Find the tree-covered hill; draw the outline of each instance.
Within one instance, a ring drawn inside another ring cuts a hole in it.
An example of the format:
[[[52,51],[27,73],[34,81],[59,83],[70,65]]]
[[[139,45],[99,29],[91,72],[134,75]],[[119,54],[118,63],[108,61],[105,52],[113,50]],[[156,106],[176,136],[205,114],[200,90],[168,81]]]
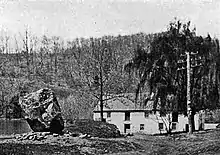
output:
[[[100,38],[79,38],[69,41],[65,41],[59,37],[52,37],[42,36],[41,38],[33,36],[30,32],[26,31],[23,38],[20,38],[23,44],[17,44],[17,47],[13,48],[9,48],[7,42],[1,42],[0,55],[0,102],[2,113],[3,115],[5,106],[9,105],[12,97],[22,91],[31,92],[43,87],[48,87],[54,90],[58,97],[59,101],[65,112],[66,117],[80,117],[86,118],[91,117],[92,110],[94,106],[98,101],[100,96],[100,81],[102,81],[103,89],[102,87],[103,96],[109,96],[109,94],[119,94],[123,93],[134,92],[139,78],[138,74],[130,75],[124,71],[124,65],[135,55],[134,51],[139,47],[143,47],[147,50],[150,46],[150,43],[157,34],[147,34],[141,33],[123,36],[104,36]],[[88,116],[84,114],[88,112]]]

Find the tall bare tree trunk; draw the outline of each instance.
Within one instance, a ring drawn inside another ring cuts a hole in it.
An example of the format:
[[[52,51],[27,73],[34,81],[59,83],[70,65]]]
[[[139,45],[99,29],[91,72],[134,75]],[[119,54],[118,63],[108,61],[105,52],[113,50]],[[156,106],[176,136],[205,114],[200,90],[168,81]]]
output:
[[[103,62],[102,57],[102,52],[104,51],[101,51],[101,56],[100,65],[100,69],[99,74],[100,72],[100,79],[99,77],[100,81],[100,113],[101,121],[104,122],[103,109],[103,103],[104,105],[103,100],[103,71],[102,60]]]

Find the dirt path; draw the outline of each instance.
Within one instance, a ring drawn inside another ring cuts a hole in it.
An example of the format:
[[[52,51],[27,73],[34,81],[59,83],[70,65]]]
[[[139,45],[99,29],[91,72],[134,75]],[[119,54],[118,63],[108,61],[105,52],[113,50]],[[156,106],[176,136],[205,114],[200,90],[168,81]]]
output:
[[[1,155],[15,154],[16,155],[64,155],[95,155],[99,154],[114,155],[167,155],[165,154],[174,155],[207,155],[220,154],[220,130],[212,130],[208,131],[198,132],[189,137],[187,134],[180,134],[172,136],[154,136],[137,134],[131,137],[121,138],[113,138],[109,139],[103,138],[73,137],[66,135],[61,136],[55,135],[49,135],[45,138],[41,140],[18,140],[17,138],[5,139],[0,139],[0,149]]]
[[[78,155],[89,154],[93,155],[100,154],[109,154],[122,152],[126,152],[139,150],[142,148],[137,144],[133,142],[129,142],[124,139],[112,139],[96,138],[90,137],[92,138],[86,138],[74,137],[63,135],[62,136],[56,135],[48,135],[43,139],[38,141],[36,137],[34,141],[33,139],[34,135],[30,135],[26,140],[19,138],[10,138],[0,140],[0,149],[1,155],[15,154],[15,155],[19,154],[26,155],[70,155],[80,154]]]

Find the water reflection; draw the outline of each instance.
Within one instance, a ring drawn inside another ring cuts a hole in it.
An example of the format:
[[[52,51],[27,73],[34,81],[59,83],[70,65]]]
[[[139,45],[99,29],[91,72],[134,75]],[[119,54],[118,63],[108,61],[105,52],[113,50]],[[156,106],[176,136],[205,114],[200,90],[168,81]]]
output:
[[[15,134],[26,133],[32,131],[29,126],[27,122],[25,121],[27,120],[17,120],[19,119],[15,120],[1,119],[0,120],[0,135],[9,135],[14,133]]]

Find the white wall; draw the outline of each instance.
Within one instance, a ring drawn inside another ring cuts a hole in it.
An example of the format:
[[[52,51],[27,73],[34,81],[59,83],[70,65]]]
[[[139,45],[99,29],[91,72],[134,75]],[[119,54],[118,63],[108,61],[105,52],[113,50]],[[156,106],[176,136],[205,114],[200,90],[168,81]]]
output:
[[[204,125],[205,129],[216,129],[216,126],[219,124],[217,123],[205,123]]]
[[[106,121],[109,123],[115,124],[119,129],[121,133],[124,133],[124,124],[130,124],[131,126],[131,133],[140,132],[142,132],[148,134],[162,133],[166,133],[165,124],[164,125],[164,129],[160,131],[159,128],[158,123],[164,123],[168,124],[167,119],[168,121],[168,116],[161,118],[158,111],[156,114],[148,114],[150,115],[146,118],[145,119],[144,112],[131,112],[130,115],[130,121],[125,121],[125,113],[123,112],[111,112],[111,118],[107,118],[107,114],[108,113],[104,112],[104,118],[106,118]],[[176,130],[172,130],[175,131],[185,131],[186,124],[188,124],[188,118],[183,115],[179,115],[178,119],[177,128]],[[197,131],[199,127],[198,122],[199,115],[197,113],[195,116],[195,128]],[[100,118],[100,113],[94,113],[94,118],[95,120],[99,118]],[[140,124],[144,124],[144,130],[140,130]]]

